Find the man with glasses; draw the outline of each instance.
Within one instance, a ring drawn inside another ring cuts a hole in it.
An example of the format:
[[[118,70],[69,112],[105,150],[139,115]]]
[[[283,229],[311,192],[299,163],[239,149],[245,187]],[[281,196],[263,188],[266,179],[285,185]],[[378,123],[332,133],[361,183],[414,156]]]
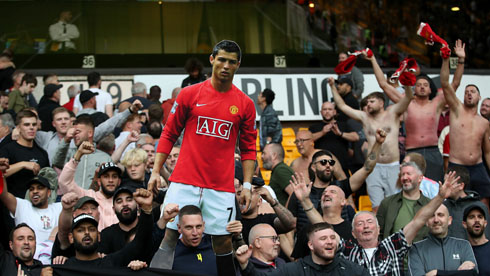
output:
[[[310,164],[312,160],[313,154],[319,150],[314,148],[314,142],[312,133],[308,130],[299,130],[296,134],[296,140],[294,141],[298,151],[302,155],[297,158],[291,163],[291,167],[295,173],[303,173],[304,175],[308,175],[308,169]]]
[[[275,143],[271,143],[266,145],[263,150],[262,157],[263,165],[264,169],[268,170],[272,170],[269,186],[272,188],[276,195],[278,200],[282,205],[286,205],[287,200],[293,191],[291,186],[289,185],[289,181],[294,172],[290,167],[283,162],[285,153],[283,147],[279,144]]]
[[[283,266],[285,262],[282,258],[278,257],[280,250],[280,246],[279,237],[276,232],[275,229],[268,224],[261,223],[254,226],[250,231],[248,242],[252,249],[252,255],[249,260],[254,266],[256,270],[261,272],[268,273],[273,271]]]
[[[359,140],[359,136],[356,131],[352,130],[347,123],[347,121],[341,120],[336,120],[337,113],[335,108],[335,104],[327,101],[323,103],[321,109],[322,121],[309,127],[309,129],[313,135],[312,136],[316,149],[321,149],[329,151],[335,155],[344,169],[348,168],[348,163],[349,155],[348,157],[349,142],[355,142]]]

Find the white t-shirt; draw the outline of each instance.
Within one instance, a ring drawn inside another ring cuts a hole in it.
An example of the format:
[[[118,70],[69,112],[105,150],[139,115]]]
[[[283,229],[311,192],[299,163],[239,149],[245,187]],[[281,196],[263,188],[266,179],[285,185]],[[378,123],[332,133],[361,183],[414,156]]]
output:
[[[119,147],[122,143],[127,137],[130,133],[129,131],[124,131],[119,134],[119,135],[115,140],[115,149],[119,148]],[[127,151],[128,151],[135,148],[136,144],[135,142],[132,142],[128,144],[128,145],[121,155],[121,159],[123,158]]]
[[[61,202],[49,204],[47,209],[40,209],[33,206],[28,200],[17,198],[17,205],[15,215],[11,215],[15,221],[15,225],[22,223],[26,223],[35,231],[36,239],[36,248],[35,259],[39,254],[41,249],[43,248],[42,243],[47,240],[48,240],[53,230],[58,226],[59,216],[62,210],[62,206]]]
[[[96,97],[96,111],[105,113],[105,106],[108,105],[113,105],[112,96],[107,92],[97,88],[89,88],[90,91],[99,93]],[[78,111],[82,110],[83,108],[79,98],[81,94],[78,94],[75,99],[74,103],[74,107],[78,108]]]

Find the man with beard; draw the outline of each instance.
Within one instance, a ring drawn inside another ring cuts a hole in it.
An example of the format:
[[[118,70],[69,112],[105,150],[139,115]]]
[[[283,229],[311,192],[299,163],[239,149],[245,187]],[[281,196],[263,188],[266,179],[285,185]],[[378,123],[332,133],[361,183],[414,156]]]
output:
[[[16,225],[23,223],[29,223],[36,235],[36,242],[38,250],[42,248],[41,243],[49,239],[51,233],[58,225],[59,216],[62,209],[61,203],[48,203],[49,196],[51,195],[51,188],[48,180],[41,176],[34,177],[34,178],[27,182],[29,189],[29,193],[30,201],[16,197],[8,191],[7,184],[3,177],[3,173],[0,171],[0,192],[3,188],[3,191],[0,195],[0,199],[13,217]],[[36,252],[35,256],[39,256],[39,252]]]
[[[423,174],[418,166],[413,162],[405,162],[400,167],[400,179],[402,191],[386,198],[382,201],[376,214],[380,229],[380,235],[382,239],[386,238],[392,234],[397,232],[408,224],[414,217],[417,212],[431,200],[424,196],[420,190],[420,184],[423,178]],[[414,241],[418,241],[424,238],[428,234],[428,229],[424,226],[417,234]]]
[[[477,273],[468,273],[464,275],[478,275],[478,270],[476,266],[476,260],[470,244],[467,240],[452,237],[448,236],[448,226],[452,223],[452,219],[445,205],[441,204],[433,214],[425,223],[429,228],[429,236],[424,240],[414,243],[409,252],[409,269],[412,276],[426,275],[430,276],[437,275],[441,275],[445,272],[453,272],[464,270],[472,270]]]
[[[59,139],[59,144],[53,157],[52,162],[53,167],[63,169],[64,165],[74,156],[79,147],[82,142],[87,141],[93,143],[98,141],[110,133],[132,113],[136,113],[141,107],[140,101],[135,101],[128,110],[119,113],[103,123],[95,127],[91,118],[87,115],[79,116],[73,123],[73,127],[69,129],[63,139]],[[91,183],[95,171],[102,163],[112,161],[108,154],[100,150],[96,150],[93,154],[85,155],[82,160],[74,159],[81,164],[76,168],[75,178],[77,184],[84,189],[88,189]]]
[[[386,141],[381,149],[380,159],[373,171],[366,180],[368,193],[371,201],[374,213],[376,212],[382,199],[397,192],[396,183],[399,171],[399,163],[400,157],[398,143],[400,117],[406,110],[413,96],[411,87],[405,85],[405,95],[399,102],[384,109],[384,95],[380,92],[373,92],[367,96],[367,112],[354,109],[345,104],[344,100],[340,96],[334,84],[333,78],[329,78],[329,84],[331,88],[335,102],[338,108],[353,119],[362,123],[369,147],[372,147],[376,140],[376,129],[382,129],[387,133]]]
[[[336,233],[340,234],[340,237],[346,240],[353,239],[352,234],[352,229],[350,221],[343,219],[341,215],[344,207],[347,203],[344,193],[340,187],[335,185],[330,185],[325,188],[321,198],[321,214],[324,221],[332,225]],[[310,253],[307,247],[307,238],[306,231],[309,227],[303,227],[303,229],[298,232],[297,237],[291,257],[296,259],[304,257]],[[306,206],[311,206],[311,203],[306,203]],[[313,209],[311,212],[315,212]]]
[[[292,188],[289,184],[289,181],[294,172],[289,166],[284,163],[284,150],[281,144],[274,143],[270,143],[265,146],[262,153],[262,157],[263,165],[264,169],[268,170],[272,170],[269,186],[272,188],[276,195],[278,200],[281,204],[285,205],[289,197],[292,193]]]
[[[464,211],[468,206],[477,205],[486,210],[485,215],[487,218],[488,214],[488,210],[483,202],[481,202],[478,193],[468,188],[470,181],[469,171],[464,167],[454,165],[448,168],[448,171],[454,171],[459,178],[458,185],[448,199],[443,203],[447,208],[452,219],[452,222],[449,226],[449,230],[448,235],[452,237],[463,239],[468,239],[467,230],[463,227],[464,215]],[[490,236],[490,229],[486,229],[484,232],[488,239]]]
[[[122,249],[125,245],[131,241],[133,236],[138,230],[137,226],[139,222],[139,209],[137,204],[133,197],[133,193],[134,189],[122,186],[115,191],[113,199],[113,211],[116,215],[119,221],[119,222],[112,225],[102,230],[100,235],[101,237],[101,241],[99,245],[98,252],[106,254],[110,254]],[[144,258],[139,260],[149,262],[153,254],[157,249],[164,235],[166,221],[163,216],[153,225],[152,238],[152,250],[148,251]],[[171,205],[165,210],[170,210]]]
[[[295,262],[290,262],[268,273],[257,270],[250,260],[253,250],[253,246],[242,245],[236,252],[236,256],[241,268],[241,275],[327,275],[337,276],[344,275],[356,275],[369,276],[368,270],[352,262],[342,258],[336,254],[338,247],[337,235],[330,224],[324,222],[311,225],[308,230],[308,246],[312,254]],[[271,238],[269,237],[261,237],[264,238]]]
[[[414,98],[408,106],[405,120],[406,134],[406,139],[405,143],[407,152],[417,152],[423,155],[427,163],[427,167],[426,176],[436,181],[442,181],[443,173],[443,160],[440,152],[438,148],[438,136],[437,131],[440,118],[446,104],[446,100],[443,93],[439,92],[436,97],[430,100],[431,89],[430,84],[431,80],[427,76],[419,75],[416,80],[414,91]],[[404,97],[398,90],[390,85],[384,76],[382,71],[377,62],[375,56],[369,57],[365,56],[366,59],[371,61],[376,78],[380,87],[384,92],[393,102],[397,103]],[[464,69],[465,51],[465,46],[461,40],[457,40],[454,51],[458,58],[458,64],[451,85],[455,92],[460,84]]]
[[[121,184],[121,170],[117,165],[112,162],[108,162],[104,163],[100,166],[97,179],[97,183],[100,188],[99,192],[91,189],[84,189],[76,182],[75,175],[79,162],[74,161],[76,159],[80,160],[84,155],[93,153],[95,149],[92,143],[85,141],[79,146],[79,150],[75,154],[74,158],[69,161],[63,168],[60,174],[59,181],[59,189],[63,192],[61,193],[73,192],[80,196],[87,196],[92,197],[97,201],[99,210],[101,217],[98,224],[99,231],[119,221],[113,211],[113,197],[114,193]]]
[[[0,243],[0,270],[3,275],[19,275],[17,271],[22,271],[24,276],[37,276],[41,275],[41,271],[43,268],[42,263],[34,258],[34,253],[36,249],[36,236],[33,229],[25,223],[21,223],[14,228],[10,234],[9,240],[11,252],[4,249]]]
[[[468,239],[473,249],[478,266],[478,268],[480,275],[490,275],[490,262],[488,262],[488,256],[490,256],[490,244],[488,238],[484,235],[487,224],[487,218],[486,213],[482,207],[477,205],[472,205],[467,207],[464,211],[463,226],[468,233]]]
[[[309,126],[316,149],[321,149],[330,151],[336,156],[342,167],[346,172],[349,165],[348,161],[349,157],[348,154],[349,142],[355,142],[359,140],[359,136],[356,131],[351,130],[346,121],[338,120],[335,119],[336,113],[334,102],[323,102],[321,110],[322,122]]]
[[[464,102],[462,103],[457,97],[454,89],[449,83],[449,58],[443,60],[440,75],[441,83],[445,98],[450,108],[450,125],[451,133],[450,137],[451,153],[449,157],[449,167],[452,164],[457,164],[465,166],[469,170],[470,176],[470,188],[478,193],[488,208],[490,199],[490,178],[483,164],[482,151],[483,151],[486,164],[490,164],[490,126],[488,120],[477,114],[478,104],[481,97],[478,87],[474,84],[470,84],[465,87]]]
[[[311,186],[311,190],[308,196],[312,203],[314,208],[317,209],[320,205],[320,201],[325,188],[330,185],[335,185],[339,186],[347,197],[361,187],[367,177],[375,167],[378,156],[387,134],[384,130],[378,129],[376,132],[376,141],[371,150],[362,168],[357,171],[349,178],[339,181],[333,179],[333,171],[336,163],[330,152],[322,150],[319,151],[314,154],[312,159],[311,168],[315,176],[315,180]],[[301,202],[293,192],[290,199],[287,207],[296,218],[296,228],[299,232],[308,222],[307,212],[311,211],[311,209],[303,209]],[[343,211],[342,217],[348,220],[348,214]],[[301,174],[296,174],[296,179],[298,175],[304,175],[300,173]]]
[[[64,265],[73,265],[89,267],[116,267],[127,266],[133,260],[142,260],[151,249],[152,244],[152,240],[147,238],[151,235],[152,229],[152,193],[143,189],[138,189],[133,194],[133,198],[139,206],[141,211],[139,227],[134,239],[122,249],[118,251],[101,258],[97,251],[100,240],[100,235],[97,229],[98,222],[92,216],[84,214],[78,216],[73,219],[72,228],[69,238],[70,242],[74,244],[76,253],[75,257],[68,259]]]

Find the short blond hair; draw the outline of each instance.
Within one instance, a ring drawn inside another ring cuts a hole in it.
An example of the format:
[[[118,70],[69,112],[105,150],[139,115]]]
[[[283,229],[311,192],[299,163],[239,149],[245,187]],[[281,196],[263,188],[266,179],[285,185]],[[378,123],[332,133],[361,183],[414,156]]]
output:
[[[121,162],[124,166],[128,166],[137,163],[137,164],[146,163],[148,158],[146,151],[140,148],[135,148],[126,152]]]

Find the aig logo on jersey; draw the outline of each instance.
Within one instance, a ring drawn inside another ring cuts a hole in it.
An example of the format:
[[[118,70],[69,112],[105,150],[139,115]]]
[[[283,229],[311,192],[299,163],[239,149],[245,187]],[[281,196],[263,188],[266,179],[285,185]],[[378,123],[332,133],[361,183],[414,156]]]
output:
[[[228,140],[230,135],[233,123],[228,121],[217,119],[209,117],[200,116],[198,117],[197,128],[196,133],[198,134],[210,136]]]

